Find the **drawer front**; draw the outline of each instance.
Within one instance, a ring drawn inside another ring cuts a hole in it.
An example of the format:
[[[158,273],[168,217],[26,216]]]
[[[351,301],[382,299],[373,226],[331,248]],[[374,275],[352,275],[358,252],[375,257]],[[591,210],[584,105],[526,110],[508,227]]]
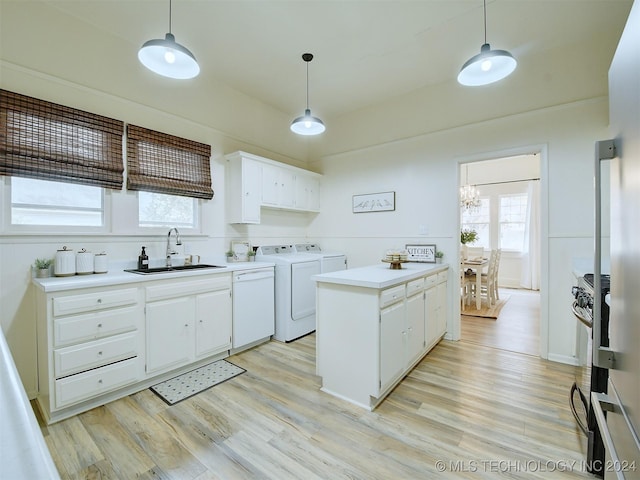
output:
[[[134,358],[120,362],[86,372],[63,378],[55,381],[55,404],[56,408],[60,408],[80,402],[116,389],[122,386],[136,382],[138,379],[138,358]]]
[[[174,281],[146,287],[146,302],[163,299],[186,296],[190,295],[231,288],[231,275],[227,274],[205,279],[193,280],[188,281],[184,280],[179,282]]]
[[[405,298],[405,285],[402,285],[394,287],[382,291],[380,294],[380,308],[383,308],[387,306],[397,302]]]
[[[137,332],[130,332],[130,333],[119,335],[96,341],[55,350],[54,353],[54,370],[56,378],[63,377],[94,368],[103,366],[121,360],[137,356]]]
[[[427,276],[425,279],[425,288],[428,288],[433,286],[436,285],[437,281],[437,274],[432,274],[434,275]]]
[[[86,294],[58,297],[53,297],[53,316],[60,316],[101,310],[121,306],[133,305],[138,302],[138,288],[128,288],[130,289],[110,290]]]
[[[424,287],[424,280],[425,279],[421,278],[408,282],[406,286],[406,296],[409,297],[419,293],[423,291]]]
[[[101,338],[117,334],[135,330],[142,317],[142,311],[140,307],[136,306],[68,317],[55,318],[53,322],[54,337],[53,341],[54,347],[58,347]]]
[[[447,271],[442,271],[444,272],[439,272],[437,275],[437,283],[442,283],[447,281],[448,273]]]

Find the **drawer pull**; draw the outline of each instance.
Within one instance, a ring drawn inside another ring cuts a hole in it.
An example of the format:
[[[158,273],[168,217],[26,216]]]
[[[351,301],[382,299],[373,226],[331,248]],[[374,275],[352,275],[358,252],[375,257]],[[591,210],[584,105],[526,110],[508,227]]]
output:
[[[98,353],[99,356],[102,356],[103,354],[102,350],[101,352],[100,350]]]
[[[100,378],[98,381],[98,384],[102,384],[103,382],[102,378],[101,380]]]
[[[100,297],[98,300],[97,298],[97,303],[100,304],[102,303],[102,299]]]
[[[102,323],[100,323],[96,326],[99,328],[103,328],[101,327],[103,326]]]

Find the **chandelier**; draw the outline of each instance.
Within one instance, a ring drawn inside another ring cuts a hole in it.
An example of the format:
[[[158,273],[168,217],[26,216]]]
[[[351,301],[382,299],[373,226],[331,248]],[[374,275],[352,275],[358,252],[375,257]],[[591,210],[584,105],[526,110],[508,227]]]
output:
[[[479,192],[475,186],[466,184],[460,187],[460,202],[461,208],[470,211],[478,209],[480,207],[481,203],[479,196]]]
[[[460,187],[460,204],[461,208],[470,211],[475,211],[480,207],[481,203],[478,189],[473,185],[468,184],[468,165],[466,165],[465,176],[465,184]]]

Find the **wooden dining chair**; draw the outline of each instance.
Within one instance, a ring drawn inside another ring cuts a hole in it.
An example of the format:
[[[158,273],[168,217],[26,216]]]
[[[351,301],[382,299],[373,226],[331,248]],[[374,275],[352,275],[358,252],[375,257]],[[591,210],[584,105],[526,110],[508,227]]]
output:
[[[466,305],[470,304],[471,290],[471,282],[470,284],[469,276],[465,274],[465,270],[462,264],[461,264],[459,269],[460,273],[460,286],[461,292],[460,290],[461,300],[461,310],[463,311],[466,309]]]
[[[497,292],[497,274],[496,265],[499,254],[497,250],[492,250],[490,255],[486,274],[481,272],[481,292],[476,292],[476,276],[478,273],[466,276],[470,285],[472,294],[470,296],[480,295],[486,298],[489,306],[495,305],[498,299],[496,294]]]

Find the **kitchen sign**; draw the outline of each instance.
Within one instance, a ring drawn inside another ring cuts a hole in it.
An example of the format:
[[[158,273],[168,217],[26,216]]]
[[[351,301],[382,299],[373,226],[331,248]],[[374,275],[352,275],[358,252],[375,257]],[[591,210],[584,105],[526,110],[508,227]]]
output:
[[[436,251],[436,245],[434,244],[417,245],[407,244],[406,246],[406,250],[408,254],[407,258],[409,262],[436,263],[436,259],[435,255]]]

